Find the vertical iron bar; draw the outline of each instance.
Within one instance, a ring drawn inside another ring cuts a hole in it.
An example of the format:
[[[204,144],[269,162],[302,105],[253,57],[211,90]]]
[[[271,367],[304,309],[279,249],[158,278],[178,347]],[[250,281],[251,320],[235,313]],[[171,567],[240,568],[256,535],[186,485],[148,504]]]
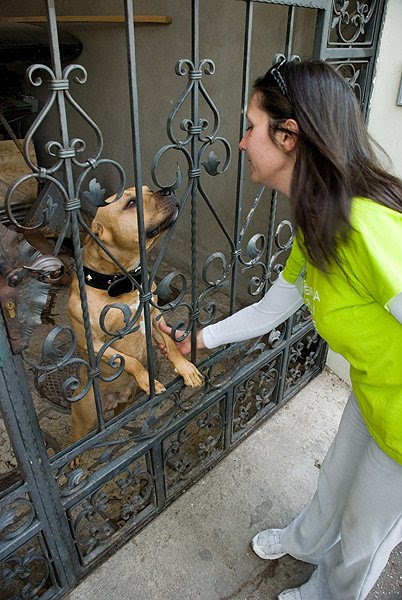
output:
[[[128,67],[129,85],[130,105],[132,118],[131,125],[133,146],[134,168],[134,174],[136,189],[137,219],[138,223],[140,250],[140,261],[142,269],[141,274],[142,290],[146,299],[150,293],[145,237],[145,231],[142,188],[142,181],[138,106],[138,90],[136,66],[135,36],[134,29],[134,4],[133,0],[124,0]],[[152,350],[151,327],[150,307],[149,298],[144,301],[144,315],[148,368],[150,392],[151,398],[155,393],[154,376],[154,366]]]
[[[264,292],[265,294],[268,290],[269,286],[269,278],[271,274],[270,264],[272,255],[274,232],[277,204],[277,190],[272,191],[271,199],[269,221],[268,234],[268,238],[266,256],[266,260],[265,264],[267,268],[267,279],[265,283]]]
[[[288,11],[287,30],[286,34],[285,51],[285,55],[288,61],[291,58],[292,52],[293,36],[295,20],[295,13],[296,7],[292,5],[293,6],[289,6]]]
[[[332,9],[328,9],[324,10],[318,10],[317,12],[316,29],[314,43],[313,56],[315,59],[319,59],[326,60],[327,41],[329,33],[329,29],[331,18],[331,13]]]
[[[71,210],[71,227],[73,243],[74,257],[76,263],[83,317],[89,362],[93,371],[96,362],[93,344],[92,334],[87,302],[82,263],[78,219],[78,207]],[[47,0],[46,4],[47,12],[47,20],[53,69],[57,79],[61,80],[63,76],[60,55],[57,24],[55,5],[55,0]],[[64,92],[62,89],[57,91],[57,101],[60,131],[63,148],[68,149],[70,144]],[[75,203],[75,185],[71,158],[66,157],[63,162],[63,166],[66,179],[67,190],[69,201]],[[105,425],[98,379],[96,377],[92,380],[99,427],[104,430]],[[69,210],[68,205],[65,210]]]
[[[237,189],[236,196],[236,211],[234,235],[235,248],[233,269],[232,276],[230,306],[230,315],[234,312],[236,300],[238,271],[239,235],[240,235],[242,211],[243,189],[243,181],[245,157],[243,152],[240,151],[238,159]],[[253,21],[253,4],[252,0],[247,0],[243,63],[242,98],[241,102],[240,133],[240,140],[243,136],[246,128],[246,112],[250,73],[250,64],[251,44]]]
[[[155,483],[156,502],[158,509],[162,508],[166,503],[166,494],[165,483],[166,479],[165,466],[163,454],[162,442],[154,445],[151,452],[151,468],[150,472],[153,474]]]
[[[199,180],[199,176],[194,176],[197,172],[199,168],[199,161],[197,149],[199,137],[199,134],[193,134],[191,142],[191,154],[193,163],[192,184],[191,219],[191,296],[192,306],[191,353],[191,358],[192,362],[196,362],[196,339],[198,312],[197,281],[197,244],[198,240],[197,231],[198,218],[197,203],[197,197]],[[198,70],[199,66],[199,0],[192,0],[192,60],[195,70]],[[199,83],[195,78],[191,92],[191,102],[192,122],[195,127],[199,124]]]

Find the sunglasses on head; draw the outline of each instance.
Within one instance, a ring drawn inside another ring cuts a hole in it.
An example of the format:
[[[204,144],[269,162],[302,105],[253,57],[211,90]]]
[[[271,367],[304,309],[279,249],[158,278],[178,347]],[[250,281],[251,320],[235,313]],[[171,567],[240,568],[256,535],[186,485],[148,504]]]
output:
[[[291,103],[291,100],[289,92],[284,78],[280,70],[287,62],[287,58],[283,58],[275,64],[266,72],[265,77],[270,76],[274,81],[280,91],[285,98]]]

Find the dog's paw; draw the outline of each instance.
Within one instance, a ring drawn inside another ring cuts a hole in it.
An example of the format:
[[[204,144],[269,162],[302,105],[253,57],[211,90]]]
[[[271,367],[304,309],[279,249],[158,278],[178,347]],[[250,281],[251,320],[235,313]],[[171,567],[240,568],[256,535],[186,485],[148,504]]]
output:
[[[175,369],[178,374],[182,376],[183,379],[186,386],[193,387],[201,387],[204,383],[204,379],[202,375],[199,371],[195,366],[195,365],[190,362],[186,361],[186,363]]]
[[[139,388],[149,395],[150,393],[150,389],[148,376],[143,376],[145,377],[138,377],[136,378]],[[155,378],[154,383],[155,394],[160,394],[167,390],[166,389],[164,385],[157,380]]]
[[[158,381],[156,380],[154,380],[155,392],[156,394],[160,394],[167,390],[166,389],[164,385]]]
[[[70,470],[74,470],[81,467],[82,460],[81,460],[80,456],[76,456],[69,464]]]

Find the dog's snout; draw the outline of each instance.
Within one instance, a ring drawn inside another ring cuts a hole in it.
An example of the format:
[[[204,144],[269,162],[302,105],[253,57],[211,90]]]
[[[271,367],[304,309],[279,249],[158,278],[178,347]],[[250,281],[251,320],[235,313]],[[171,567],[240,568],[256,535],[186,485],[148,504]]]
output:
[[[173,206],[177,208],[179,207],[179,202],[176,196],[174,191],[170,188],[163,188],[158,192],[160,196],[160,197],[164,199],[164,200],[169,206]]]
[[[161,195],[166,197],[174,195],[173,194],[173,192],[171,188],[164,188],[160,190]]]

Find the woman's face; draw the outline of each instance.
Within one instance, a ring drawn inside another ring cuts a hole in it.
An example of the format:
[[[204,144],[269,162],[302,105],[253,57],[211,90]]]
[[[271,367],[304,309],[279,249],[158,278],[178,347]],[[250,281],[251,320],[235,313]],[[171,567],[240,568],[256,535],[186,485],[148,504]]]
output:
[[[293,170],[295,160],[293,152],[286,151],[273,142],[269,134],[269,129],[270,119],[268,114],[260,108],[258,100],[258,94],[253,94],[250,99],[247,111],[247,115],[248,127],[239,145],[240,150],[245,151],[250,164],[251,176],[252,181],[278,190],[289,197]],[[281,132],[277,132],[278,144],[280,144]]]

